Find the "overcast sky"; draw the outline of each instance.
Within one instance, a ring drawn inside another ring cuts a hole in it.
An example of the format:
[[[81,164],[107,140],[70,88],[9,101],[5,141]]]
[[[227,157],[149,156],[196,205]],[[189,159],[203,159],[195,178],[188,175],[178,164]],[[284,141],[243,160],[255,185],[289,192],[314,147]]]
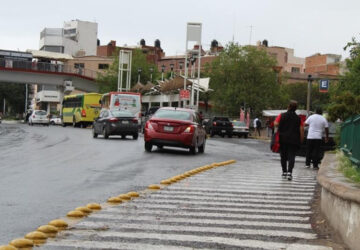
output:
[[[341,54],[344,58],[348,54],[342,49],[353,36],[359,38],[360,28],[360,0],[304,0],[300,1],[286,0],[191,0],[172,1],[168,0],[135,0],[131,1],[115,0],[85,0],[63,0],[59,1],[41,0],[2,0],[0,6],[0,49],[20,50],[33,49],[39,49],[39,39],[41,30],[46,27],[51,28],[63,28],[63,22],[75,19],[87,21],[96,21],[98,25],[98,37],[102,44],[106,44],[111,40],[116,40],[118,45],[137,45],[142,37],[148,45],[153,45],[155,39],[160,39],[162,47],[167,55],[176,55],[184,52],[185,48],[186,22],[199,22],[203,24],[202,42],[205,47],[209,47],[211,40],[215,39],[224,45],[233,39],[243,45],[250,43],[250,26],[252,26],[251,44],[256,44],[256,41],[267,39],[270,46],[278,46],[294,48],[296,56],[303,57],[309,56],[318,52],[325,53]]]

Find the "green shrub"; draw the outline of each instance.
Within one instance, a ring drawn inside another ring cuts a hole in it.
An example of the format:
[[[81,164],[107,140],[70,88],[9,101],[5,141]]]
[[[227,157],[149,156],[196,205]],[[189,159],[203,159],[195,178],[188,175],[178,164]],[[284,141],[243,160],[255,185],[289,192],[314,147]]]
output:
[[[353,165],[349,158],[346,156],[341,152],[339,152],[338,155],[338,161],[339,163],[338,170],[343,173],[345,177],[346,177],[352,181],[358,183],[360,183],[360,170],[357,166]]]

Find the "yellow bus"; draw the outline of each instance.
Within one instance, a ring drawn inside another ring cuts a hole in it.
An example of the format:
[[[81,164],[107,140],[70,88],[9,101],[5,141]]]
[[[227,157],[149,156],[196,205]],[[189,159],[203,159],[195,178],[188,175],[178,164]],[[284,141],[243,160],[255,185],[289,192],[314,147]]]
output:
[[[64,96],[62,107],[62,118],[63,126],[71,125],[74,127],[79,127],[79,126],[84,128],[93,123],[93,122],[99,115],[101,107],[100,100],[102,95],[97,93],[87,93],[83,94],[80,94]]]

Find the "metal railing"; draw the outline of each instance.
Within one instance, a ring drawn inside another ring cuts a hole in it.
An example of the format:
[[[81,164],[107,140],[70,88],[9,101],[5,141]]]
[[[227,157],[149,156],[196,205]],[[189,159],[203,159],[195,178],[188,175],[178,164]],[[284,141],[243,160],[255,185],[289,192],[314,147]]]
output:
[[[71,65],[56,64],[52,63],[40,62],[21,60],[13,59],[0,58],[0,68],[13,69],[28,71],[48,72],[57,73],[75,74],[76,75],[85,77],[90,78],[95,80],[98,72],[91,70],[83,68],[75,68]]]
[[[341,149],[349,158],[353,163],[359,167],[360,167],[360,115],[356,115],[348,119],[342,124],[341,129],[341,140],[340,145]]]

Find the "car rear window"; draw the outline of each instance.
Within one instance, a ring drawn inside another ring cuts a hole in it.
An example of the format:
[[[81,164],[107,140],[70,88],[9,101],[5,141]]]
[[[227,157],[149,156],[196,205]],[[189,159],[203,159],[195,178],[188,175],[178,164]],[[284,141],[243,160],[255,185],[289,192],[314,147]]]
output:
[[[117,117],[134,117],[134,116],[131,112],[127,111],[111,111],[112,116]]]
[[[44,111],[35,111],[35,115],[45,115],[48,114]]]
[[[164,118],[178,120],[191,120],[191,116],[189,112],[176,110],[170,110],[162,109],[164,110],[159,110],[155,113],[153,117],[160,118]]]
[[[217,121],[229,121],[229,118],[225,117],[214,117],[214,120]]]
[[[243,122],[236,121],[232,123],[236,126],[242,126],[246,127],[246,124]]]

